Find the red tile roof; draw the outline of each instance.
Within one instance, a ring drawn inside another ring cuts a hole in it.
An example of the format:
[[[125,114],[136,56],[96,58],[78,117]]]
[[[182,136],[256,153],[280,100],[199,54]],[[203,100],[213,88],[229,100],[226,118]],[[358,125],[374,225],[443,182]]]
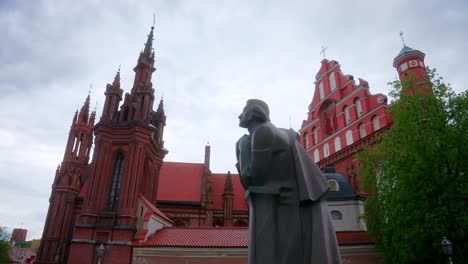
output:
[[[143,195],[139,194],[138,196],[145,205],[145,206],[149,208],[149,212],[146,213],[153,213],[158,216],[164,219],[170,223],[173,223],[171,219],[168,217],[162,212],[154,205],[149,202]],[[147,220],[148,219],[150,215],[145,215],[145,220]]]
[[[222,195],[224,191],[224,186],[227,174],[212,174],[211,180],[213,188],[213,208],[216,210],[223,210],[223,199]],[[237,174],[231,174],[232,178],[233,189],[234,195],[233,206],[233,210],[248,211],[248,206],[244,199],[245,192],[240,182],[239,175]]]
[[[192,163],[170,162],[164,162],[161,168],[159,182],[157,197],[157,201],[167,201],[190,202],[201,202],[202,179],[204,172],[204,164]]]
[[[246,227],[189,227],[166,227],[145,242],[134,242],[132,246],[141,247],[208,247],[223,248],[225,247],[240,248],[248,246],[248,228]],[[355,245],[374,244],[374,240],[369,237],[366,231],[345,231],[336,233],[339,246]]]
[[[247,247],[248,243],[248,228],[244,227],[225,227],[213,228],[205,227],[207,228],[197,227],[166,227],[145,242],[133,242],[133,246],[140,247],[194,247],[237,248]]]

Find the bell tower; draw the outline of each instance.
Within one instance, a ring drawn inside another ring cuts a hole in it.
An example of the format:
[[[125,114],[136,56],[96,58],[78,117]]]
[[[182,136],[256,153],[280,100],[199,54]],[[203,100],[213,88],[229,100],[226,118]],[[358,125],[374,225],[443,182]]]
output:
[[[409,95],[414,95],[418,90],[423,93],[428,91],[427,81],[427,77],[424,60],[425,54],[418,50],[413,49],[409,47],[405,43],[402,49],[394,59],[393,65],[397,70],[399,77],[400,81],[405,82],[409,82],[412,84],[411,87],[402,87]]]
[[[71,232],[75,217],[74,212],[76,198],[79,193],[83,183],[86,179],[83,178],[83,170],[88,164],[91,148],[93,143],[92,136],[92,130],[95,118],[95,110],[89,116],[90,96],[88,95],[83,106],[80,111],[76,111],[72,122],[62,164],[58,166],[52,188],[51,195],[49,201],[50,203],[40,247],[38,251],[38,259],[35,263],[64,263],[67,258],[71,236]]]
[[[138,205],[138,196],[142,195],[155,206],[160,169],[167,151],[164,147],[163,134],[166,119],[162,99],[157,110],[153,111],[154,97],[154,91],[151,79],[154,70],[155,55],[152,48],[154,27],[151,27],[144,49],[140,54],[134,69],[135,75],[133,86],[130,93],[125,94],[123,102],[119,108],[123,92],[120,86],[120,69],[117,73],[112,84],[107,84],[105,92],[106,97],[100,122],[94,126],[95,140],[95,147],[92,164],[92,169],[87,180],[86,193],[84,197],[82,211],[78,217],[75,225],[68,263],[98,263],[97,249],[100,248],[103,255],[99,257],[100,264],[117,263],[130,263],[132,251],[131,244],[137,231]]]

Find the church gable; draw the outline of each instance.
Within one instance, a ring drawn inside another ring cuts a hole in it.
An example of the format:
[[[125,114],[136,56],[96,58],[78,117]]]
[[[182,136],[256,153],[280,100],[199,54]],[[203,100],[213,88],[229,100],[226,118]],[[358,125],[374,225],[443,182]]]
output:
[[[346,75],[341,71],[339,63],[333,60],[323,59],[321,67],[316,76],[314,96],[310,105],[307,119],[303,121],[300,131],[302,143],[316,162],[322,160],[385,126],[390,122],[386,114],[387,100],[387,96],[381,94],[372,95],[369,91],[369,86],[368,82],[359,78],[357,82],[352,75]]]

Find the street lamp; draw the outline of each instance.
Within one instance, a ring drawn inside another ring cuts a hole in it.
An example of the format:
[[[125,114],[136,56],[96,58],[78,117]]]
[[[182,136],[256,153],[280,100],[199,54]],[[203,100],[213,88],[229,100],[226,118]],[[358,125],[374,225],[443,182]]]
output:
[[[452,243],[444,236],[442,241],[441,243],[442,249],[444,254],[448,256],[449,262],[451,264],[453,263],[451,258],[453,247],[452,248]]]
[[[101,259],[103,256],[105,252],[105,248],[103,243],[101,243],[97,250],[98,264],[102,263],[101,262]]]

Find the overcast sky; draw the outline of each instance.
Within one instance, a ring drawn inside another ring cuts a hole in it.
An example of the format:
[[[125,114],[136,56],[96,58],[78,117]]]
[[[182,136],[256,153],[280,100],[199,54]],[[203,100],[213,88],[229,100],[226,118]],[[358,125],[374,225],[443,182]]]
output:
[[[156,16],[155,36],[156,70],[152,77],[157,99],[164,95],[167,124],[164,135],[165,145],[169,152],[165,161],[203,162],[204,146],[208,140],[212,148],[212,172],[235,171],[234,143],[244,132],[238,125],[237,117],[248,98],[261,98],[270,105],[272,121],[278,126],[299,129],[314,92],[314,77],[320,66],[322,46],[327,46],[326,58],[339,61],[343,72],[369,81],[371,93],[389,94],[387,83],[398,77],[391,62],[403,46],[398,33],[403,29],[407,45],[426,54],[426,65],[437,68],[438,72],[459,93],[468,87],[468,5],[466,1],[421,0],[417,1],[236,1],[110,1],[72,0],[24,1],[0,0],[0,226],[21,227],[29,230],[28,239],[40,238],[48,208],[48,200],[56,167],[61,162],[73,114],[83,103],[91,84],[92,105],[97,104],[99,117],[103,106],[105,85],[112,81],[121,63],[122,88],[127,92],[131,89],[134,76],[133,68],[151,27],[154,12]]]

